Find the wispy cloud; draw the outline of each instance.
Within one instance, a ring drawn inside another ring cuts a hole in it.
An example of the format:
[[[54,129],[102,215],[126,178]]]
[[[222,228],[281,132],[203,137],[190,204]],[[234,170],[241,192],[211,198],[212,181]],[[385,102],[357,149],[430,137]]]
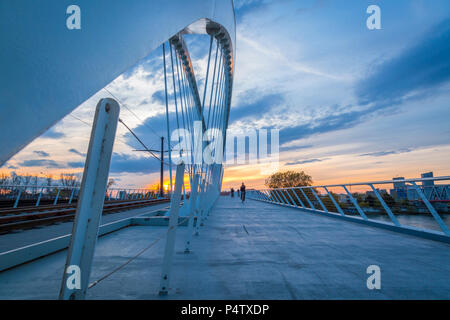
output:
[[[77,155],[84,157],[86,156],[86,154],[81,152],[74,148],[72,148],[68,150],[70,152]]]
[[[279,106],[283,103],[284,99],[283,95],[279,94],[268,94],[264,96],[257,96],[256,100],[248,103],[239,105],[239,106],[232,109],[232,112],[230,112],[230,123],[249,117],[260,117],[270,112],[275,110],[275,108]],[[255,100],[254,96],[252,100]]]
[[[53,126],[40,137],[54,139],[59,139],[65,137],[65,134],[62,132],[56,131],[56,130]]]
[[[381,157],[389,155],[397,154],[408,153],[413,151],[413,149],[408,148],[399,150],[383,151],[375,152],[360,154],[361,157],[367,156],[374,157]]]
[[[110,171],[113,173],[122,173],[126,172],[133,173],[152,173],[156,172],[160,169],[160,165],[159,161],[153,158],[147,157],[134,157],[127,154],[119,154],[115,153],[112,158]]]
[[[35,159],[31,160],[25,160],[18,164],[22,167],[44,167],[54,169],[60,168],[64,168],[66,166],[65,165],[50,159]]]
[[[38,150],[32,152],[34,152],[34,153],[42,157],[49,157],[50,155],[50,154],[44,151]]]
[[[325,157],[325,159],[321,159],[315,158],[313,159],[299,160],[291,162],[289,162],[285,163],[286,166],[290,166],[304,164],[310,163],[321,162],[327,160]]]
[[[237,41],[241,41],[243,42],[259,53],[276,62],[284,68],[288,68],[297,72],[302,73],[308,74],[316,76],[324,77],[335,80],[343,80],[347,78],[341,76],[328,73],[318,70],[306,64],[293,60],[287,58],[281,51],[276,48],[272,47],[269,49],[264,45],[247,37],[240,33],[238,33],[237,37]]]
[[[398,103],[402,99],[416,93],[421,90],[434,88],[450,80],[450,19],[446,19],[429,30],[422,38],[419,42],[408,48],[396,56],[371,68],[375,71],[356,85],[356,93],[360,103],[364,104],[373,103]]]
[[[84,168],[84,162],[80,161],[76,162],[69,162],[68,161],[67,166],[74,169],[79,168]]]

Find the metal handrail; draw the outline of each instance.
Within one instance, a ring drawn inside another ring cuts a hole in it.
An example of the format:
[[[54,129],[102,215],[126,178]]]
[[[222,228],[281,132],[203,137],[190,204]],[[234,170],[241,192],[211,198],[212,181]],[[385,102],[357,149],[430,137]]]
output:
[[[422,178],[417,178],[397,180],[389,180],[375,181],[363,182],[351,183],[335,184],[325,185],[303,186],[298,187],[278,188],[266,188],[265,190],[283,189],[302,188],[336,187],[347,186],[357,186],[375,184],[382,184],[403,183],[401,182],[409,183],[413,182],[434,181],[441,181],[450,180],[450,176],[440,176],[442,177]]]
[[[51,185],[0,185],[0,189],[7,188],[46,188],[67,189],[72,189],[74,188],[79,190],[80,186],[71,186]],[[121,188],[118,187],[114,188],[108,188],[108,190],[145,190],[154,191],[154,189],[146,188]]]
[[[0,185],[0,190],[8,190],[8,196],[11,196],[11,200],[15,198],[13,208],[17,208],[23,192],[26,192],[28,188],[37,191],[31,193],[32,196],[37,195],[35,206],[39,206],[43,194],[50,195],[53,201],[53,205],[57,205],[61,191],[72,190],[70,196],[66,194],[66,200],[68,197],[68,203],[71,204],[73,200],[78,197],[80,186],[41,185]],[[109,200],[140,200],[160,198],[159,192],[148,188],[108,188],[105,193],[105,197]],[[56,195],[43,191],[49,189],[56,191]]]
[[[272,188],[249,190],[249,196],[253,199],[307,210],[319,213],[329,213],[329,211],[322,201],[328,196],[337,210],[337,212],[333,211],[330,213],[346,216],[339,204],[328,189],[332,187],[342,187],[358,213],[363,220],[378,223],[378,221],[370,219],[346,187],[348,186],[369,186],[374,194],[389,217],[393,225],[402,228],[406,228],[399,221],[378,191],[373,185],[379,185],[405,183],[405,188],[412,188],[416,192],[418,197],[424,204],[446,236],[450,236],[450,230],[427,198],[424,193],[424,189],[442,186],[447,187],[446,185],[420,186],[416,182],[439,181],[450,180],[450,176],[437,177],[405,179],[375,181],[352,183],[321,185],[280,188]],[[310,207],[307,207],[294,190],[299,190]],[[317,195],[315,189],[323,188],[326,193]],[[313,197],[311,200],[304,191],[305,189],[310,191]],[[293,195],[297,198],[298,204],[290,195],[289,190],[292,190]],[[319,204],[322,209],[316,208],[313,203],[315,201]],[[286,195],[291,199],[287,199]]]

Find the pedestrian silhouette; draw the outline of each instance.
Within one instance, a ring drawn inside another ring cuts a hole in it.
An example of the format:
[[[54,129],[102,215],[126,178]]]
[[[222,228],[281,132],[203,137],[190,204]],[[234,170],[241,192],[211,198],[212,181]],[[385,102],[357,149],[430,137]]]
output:
[[[242,182],[242,184],[240,188],[240,191],[242,203],[244,203],[245,199],[246,188],[244,182]]]
[[[231,188],[231,197],[234,197],[234,188]]]

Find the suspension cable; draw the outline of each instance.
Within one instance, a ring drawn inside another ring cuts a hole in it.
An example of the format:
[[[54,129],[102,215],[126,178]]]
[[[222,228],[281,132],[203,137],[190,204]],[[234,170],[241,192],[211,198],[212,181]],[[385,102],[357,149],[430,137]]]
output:
[[[165,44],[164,42],[162,47],[163,51],[163,55],[164,75],[165,97],[166,108],[166,112],[167,132],[167,140],[169,153],[169,163],[172,163],[171,156],[170,129],[169,120],[168,99],[167,84],[166,65],[165,48]],[[169,174],[170,174],[170,188],[171,196],[173,191],[172,172],[172,166],[170,166]]]
[[[145,126],[154,134],[159,138],[160,138],[160,135],[144,121],[134,112],[120,99],[109,90],[106,87],[102,89],[105,90],[107,92],[121,104],[121,106],[123,106],[138,120]]]

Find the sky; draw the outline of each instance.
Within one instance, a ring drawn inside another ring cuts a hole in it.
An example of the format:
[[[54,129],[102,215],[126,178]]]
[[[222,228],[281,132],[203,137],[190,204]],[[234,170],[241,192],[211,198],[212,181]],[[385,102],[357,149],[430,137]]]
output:
[[[448,0],[345,1],[309,0],[236,0],[236,64],[229,126],[231,133],[243,129],[280,129],[280,170],[303,170],[312,176],[315,184],[326,184],[384,180],[400,176],[414,178],[427,171],[433,171],[435,176],[450,176],[450,4]],[[122,104],[121,117],[149,147],[159,149],[159,137],[164,131],[165,112],[161,49],[160,47],[77,108],[7,162],[0,171],[39,175],[82,172],[96,103],[103,97],[115,97]],[[159,162],[134,149],[142,149],[123,126],[119,126],[109,175],[116,180],[116,186],[143,187],[155,184],[159,179]],[[223,188],[236,187],[243,181],[250,187],[263,187],[267,175],[261,174],[262,165],[246,164],[225,167]],[[209,40],[207,35],[190,35],[186,39],[199,83],[205,80]],[[381,10],[381,30],[369,30],[366,25],[368,5],[378,5]]]

